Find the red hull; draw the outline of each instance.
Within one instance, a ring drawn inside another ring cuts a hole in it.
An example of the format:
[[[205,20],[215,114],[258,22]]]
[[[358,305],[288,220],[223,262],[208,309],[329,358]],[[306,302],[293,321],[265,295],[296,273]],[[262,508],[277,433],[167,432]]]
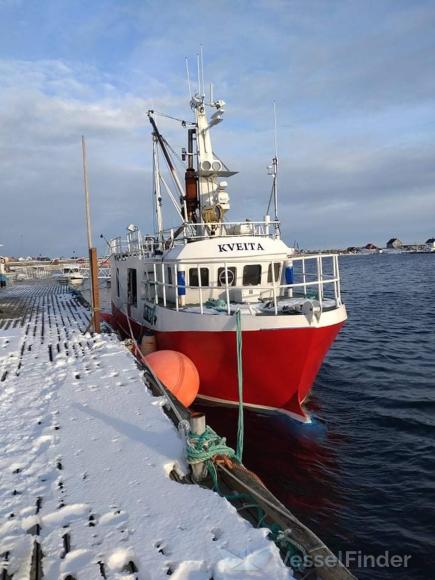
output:
[[[302,404],[307,397],[324,358],[327,352],[343,323],[339,323],[331,326],[316,328],[300,328],[247,331],[243,332],[243,365],[244,403],[255,407],[282,410],[306,419]],[[176,331],[178,332],[157,332],[158,348],[174,350],[184,353],[196,364],[201,380],[200,395],[211,399],[229,403],[236,403],[238,399],[236,336],[235,332]],[[114,322],[126,330],[125,315],[113,306]],[[141,331],[141,326],[132,321],[134,333]]]

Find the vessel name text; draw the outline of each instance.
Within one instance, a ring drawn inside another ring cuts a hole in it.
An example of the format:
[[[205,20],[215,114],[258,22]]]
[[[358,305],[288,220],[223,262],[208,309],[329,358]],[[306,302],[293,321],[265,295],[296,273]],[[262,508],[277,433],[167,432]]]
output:
[[[224,252],[236,250],[264,250],[261,244],[256,242],[240,242],[238,243],[230,243],[218,244],[219,252]]]

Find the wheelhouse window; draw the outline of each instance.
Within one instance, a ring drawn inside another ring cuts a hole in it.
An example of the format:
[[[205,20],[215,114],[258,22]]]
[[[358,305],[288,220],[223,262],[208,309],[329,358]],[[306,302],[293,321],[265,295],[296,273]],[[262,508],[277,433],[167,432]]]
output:
[[[228,286],[236,286],[236,267],[228,267],[226,273],[225,268],[226,267],[222,267],[218,269],[218,286],[225,286],[227,281]]]
[[[280,276],[281,264],[279,263],[274,263],[273,266],[274,272],[273,270],[274,278],[272,275],[272,264],[269,264],[267,282],[270,283],[274,282],[276,283],[280,281]]]
[[[119,268],[116,268],[116,283],[117,297],[121,296],[120,295],[120,287],[119,272]]]
[[[172,285],[172,270],[170,266],[168,266],[167,269],[167,284]]]
[[[198,268],[189,268],[189,282],[190,286],[198,287],[199,283]],[[200,268],[200,273],[201,287],[205,287],[209,286],[209,272],[208,268]]]
[[[127,285],[128,293],[128,304],[133,306],[137,306],[137,270],[132,268],[128,268],[128,287]]]
[[[245,265],[243,271],[243,286],[253,286],[261,284],[261,265]]]

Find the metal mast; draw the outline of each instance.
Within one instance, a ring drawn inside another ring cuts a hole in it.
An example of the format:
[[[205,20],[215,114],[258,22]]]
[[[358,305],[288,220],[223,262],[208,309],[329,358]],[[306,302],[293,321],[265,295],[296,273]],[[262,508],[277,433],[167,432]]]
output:
[[[163,138],[158,129],[154,119],[152,115],[154,111],[148,111],[148,117],[152,126],[154,130],[154,135],[163,153],[169,169],[180,195],[180,203],[182,204],[184,212],[184,223],[187,223],[188,219],[186,200],[185,192],[183,187],[179,179],[175,168],[168,152]]]
[[[161,206],[162,202],[161,192],[160,185],[160,173],[158,151],[158,146],[157,137],[153,134],[153,163],[154,185],[155,208],[156,214],[156,220],[157,232],[159,240],[163,242],[163,226]]]

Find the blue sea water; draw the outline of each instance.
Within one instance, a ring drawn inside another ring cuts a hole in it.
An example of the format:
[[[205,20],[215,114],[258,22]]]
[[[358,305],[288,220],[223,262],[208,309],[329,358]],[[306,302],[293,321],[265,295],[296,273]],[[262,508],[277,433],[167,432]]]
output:
[[[313,419],[311,424],[304,426],[282,416],[246,413],[244,463],[256,472],[284,504],[324,540],[335,553],[350,551],[349,557],[376,556],[386,553],[410,556],[407,567],[358,567],[357,560],[349,565],[357,577],[363,579],[430,579],[435,577],[435,254],[382,254],[366,256],[345,256],[340,259],[343,293],[349,318],[328,355],[318,375],[307,407]],[[233,409],[206,408],[207,421],[234,443],[237,415]]]

